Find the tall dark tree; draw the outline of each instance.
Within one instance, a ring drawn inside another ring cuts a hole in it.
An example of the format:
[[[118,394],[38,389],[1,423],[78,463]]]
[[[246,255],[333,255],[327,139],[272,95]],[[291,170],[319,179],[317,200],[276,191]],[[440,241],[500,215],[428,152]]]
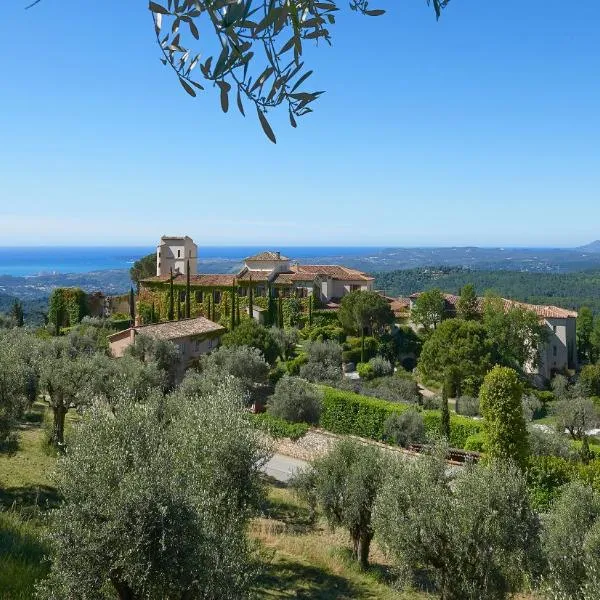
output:
[[[212,300],[211,298],[212,312],[211,317],[210,317],[213,322],[216,321],[216,301],[214,288],[212,291],[211,289]]]
[[[23,306],[21,302],[17,299],[15,299],[11,312],[17,327],[23,327],[24,323],[24,315]]]
[[[450,440],[450,416],[448,404],[448,394],[449,382],[445,381],[442,387],[441,408],[441,414],[440,433],[446,440]]]
[[[131,325],[135,324],[135,296],[134,292],[133,287],[130,288],[129,299],[129,313]]]
[[[236,307],[235,309],[236,301],[236,293],[235,280],[233,280],[231,291],[231,302],[230,327],[230,331],[233,331],[235,329],[236,321]]]
[[[239,293],[239,289],[238,287],[236,302],[236,326],[240,324],[241,320],[240,317],[240,302]]]
[[[156,263],[157,259],[155,251],[136,261],[130,269],[130,274],[131,280],[135,283],[136,289],[139,293],[140,282],[142,279],[156,275],[156,270],[157,266]]]
[[[283,328],[284,327],[283,308],[282,297],[278,295],[278,320],[277,324],[279,328]]]
[[[308,298],[308,323],[309,327],[312,326],[313,320],[313,296],[311,293]]]
[[[188,259],[187,263],[186,274],[186,284],[185,307],[185,317],[190,319],[191,314],[191,310],[190,306],[191,300],[191,296],[190,273],[190,263]]]
[[[172,268],[170,271],[169,290],[168,308],[167,317],[167,321],[174,321],[174,286],[173,273]]]
[[[150,323],[155,323],[157,319],[156,318],[155,306],[154,301],[151,306],[150,319]]]
[[[211,294],[209,295],[208,296],[208,304],[206,314],[206,318],[213,320],[212,319],[212,309],[211,304],[212,298],[212,294]]]
[[[465,320],[476,320],[480,315],[480,310],[479,301],[476,295],[474,284],[467,284],[460,289],[460,296],[457,305],[457,316]]]
[[[248,293],[248,300],[249,314],[250,318],[254,318],[253,311],[253,306],[254,300],[253,295],[253,291],[252,276],[250,276],[250,279]]]
[[[181,320],[182,316],[181,303],[181,296],[179,291],[177,291],[177,320]]]

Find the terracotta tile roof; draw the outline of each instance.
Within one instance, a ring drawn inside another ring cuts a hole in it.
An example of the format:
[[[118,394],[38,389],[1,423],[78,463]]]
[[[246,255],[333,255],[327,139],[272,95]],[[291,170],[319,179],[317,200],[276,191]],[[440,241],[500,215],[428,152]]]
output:
[[[399,298],[390,300],[390,307],[396,316],[401,313],[406,313],[409,309],[410,305],[410,301],[408,298],[399,297]]]
[[[358,280],[363,281],[371,281],[375,279],[360,271],[337,265],[294,265],[291,269],[297,273],[307,275],[319,275],[329,277],[333,279],[344,281],[354,281]]]
[[[237,276],[233,274],[202,274],[200,275],[194,275],[190,276],[190,282],[191,286],[202,287],[232,287]],[[168,282],[170,279],[170,275],[163,275],[161,276],[156,276],[143,279],[140,283]],[[182,274],[174,275],[173,280],[176,285],[186,284],[186,276]]]
[[[286,273],[279,273],[273,280],[275,284],[291,284],[294,282],[313,282],[316,277],[316,275],[309,273],[288,272]]]
[[[539,305],[522,302],[504,298],[501,298],[505,311],[516,307],[535,312],[541,318],[577,318],[578,312],[551,305]],[[444,298],[449,305],[454,309],[460,297],[452,294],[443,294]],[[478,297],[479,310],[482,311],[485,298]],[[421,292],[410,295],[410,299],[414,300],[418,298]]]
[[[246,269],[241,272],[237,276],[238,281],[250,281],[250,279],[254,282],[264,282],[269,280],[269,276],[272,274],[272,270],[257,270],[251,271]]]
[[[163,340],[170,340],[210,333],[221,332],[227,331],[224,327],[203,317],[197,317],[183,320],[137,326],[125,331],[133,329],[140,334],[147,335],[153,338]],[[109,340],[114,337],[121,336],[125,332],[119,332],[109,336]]]
[[[246,261],[250,260],[255,261],[268,261],[279,260],[286,261],[290,259],[280,254],[280,252],[270,251],[264,251],[252,256],[245,259]]]

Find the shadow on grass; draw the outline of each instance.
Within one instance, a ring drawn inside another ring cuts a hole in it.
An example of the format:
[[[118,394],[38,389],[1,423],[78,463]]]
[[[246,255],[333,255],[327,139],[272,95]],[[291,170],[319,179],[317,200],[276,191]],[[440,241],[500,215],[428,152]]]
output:
[[[44,510],[58,507],[61,499],[57,491],[54,487],[41,485],[42,486],[35,486],[0,488],[0,508],[9,508],[13,507],[21,509],[26,508],[36,508]]]
[[[309,599],[336,599],[343,600],[357,597],[359,590],[347,580],[317,567],[305,565],[301,563],[286,559],[279,559],[274,562],[263,566],[263,571],[257,580],[255,587],[262,598],[283,598],[287,597]]]

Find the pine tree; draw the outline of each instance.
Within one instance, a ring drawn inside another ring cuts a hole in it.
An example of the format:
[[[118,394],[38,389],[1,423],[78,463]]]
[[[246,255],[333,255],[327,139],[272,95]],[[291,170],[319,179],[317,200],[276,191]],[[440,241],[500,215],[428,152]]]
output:
[[[449,382],[445,381],[442,387],[441,411],[441,415],[440,432],[441,436],[448,440],[450,439],[450,416],[448,404],[448,396]]]
[[[169,300],[167,316],[168,321],[174,321],[174,287],[173,272],[171,268],[170,272],[169,295]]]
[[[130,288],[129,299],[129,313],[131,325],[135,325],[135,297],[133,287]]]
[[[190,263],[188,259],[186,270],[186,284],[185,307],[185,317],[189,319],[191,315],[191,296],[190,273]]]

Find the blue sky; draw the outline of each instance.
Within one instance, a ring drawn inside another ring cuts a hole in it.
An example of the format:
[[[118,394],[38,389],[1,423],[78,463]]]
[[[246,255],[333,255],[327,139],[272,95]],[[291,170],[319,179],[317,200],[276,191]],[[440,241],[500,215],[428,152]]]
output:
[[[190,234],[201,244],[330,245],[578,245],[600,237],[600,50],[598,46],[600,19],[595,1],[452,0],[439,23],[423,0],[379,0],[370,4],[389,10],[382,18],[364,18],[344,8],[333,31],[334,45],[308,52],[313,88],[327,91],[293,131],[284,112],[269,117],[279,139],[274,146],[263,135],[253,113],[244,119],[235,110],[222,114],[216,91],[210,89],[195,99],[189,98],[159,60],[145,1],[43,0],[34,10],[22,11],[25,1],[13,0],[3,9],[0,102],[0,245],[89,244],[153,245],[161,234]]]

